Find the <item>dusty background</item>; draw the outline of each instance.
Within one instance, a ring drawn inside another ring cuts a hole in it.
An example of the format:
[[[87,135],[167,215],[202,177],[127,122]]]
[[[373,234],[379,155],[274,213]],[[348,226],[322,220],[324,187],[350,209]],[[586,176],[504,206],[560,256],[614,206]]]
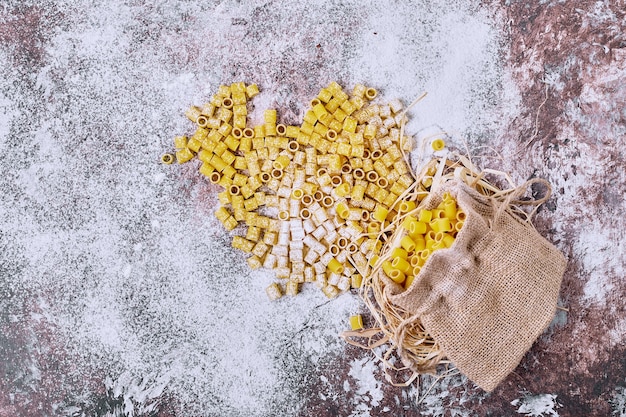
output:
[[[4,0],[0,5],[0,201],[0,416],[514,416],[626,416],[626,325],[623,235],[626,184],[624,153],[626,126],[626,4],[622,1],[479,2],[475,1],[320,1],[301,2],[136,0],[107,2]],[[242,255],[228,248],[228,236],[211,216],[216,194],[191,166],[161,166],[158,156],[171,147],[172,137],[192,129],[182,114],[189,105],[202,103],[220,84],[236,81],[257,82],[264,92],[254,101],[253,122],[264,108],[276,107],[283,122],[299,123],[308,100],[333,79],[350,89],[358,81],[376,87],[384,98],[409,102],[424,90],[430,94],[411,115],[414,135],[434,127],[450,132],[452,145],[467,143],[483,165],[512,172],[518,182],[537,175],[552,182],[555,194],[536,217],[537,228],[569,258],[559,301],[570,311],[560,313],[513,374],[489,395],[461,377],[448,378],[430,390],[431,378],[403,390],[384,383],[379,365],[370,354],[345,346],[337,336],[347,325],[346,316],[363,309],[354,293],[328,302],[317,289],[307,290],[295,299],[269,303],[262,290],[272,280],[265,272],[248,272]]]

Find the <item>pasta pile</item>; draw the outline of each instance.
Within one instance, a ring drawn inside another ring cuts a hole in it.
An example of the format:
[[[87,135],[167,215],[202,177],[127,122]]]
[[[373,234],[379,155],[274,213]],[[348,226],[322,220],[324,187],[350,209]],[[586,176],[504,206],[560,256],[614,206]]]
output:
[[[285,294],[296,296],[303,282],[315,283],[329,299],[349,289],[359,287],[369,262],[382,250],[381,228],[396,218],[402,195],[415,183],[404,153],[411,149],[411,139],[402,133],[406,117],[401,101],[393,100],[387,104],[376,104],[377,90],[357,84],[349,96],[337,82],[332,82],[312,100],[300,126],[279,124],[276,110],[264,110],[264,124],[248,126],[246,102],[259,93],[257,85],[240,82],[220,86],[217,93],[202,107],[191,107],[185,115],[196,124],[194,135],[175,137],[176,161],[182,164],[196,158],[201,161],[199,172],[224,189],[218,195],[220,206],[214,213],[227,230],[243,231],[232,238],[232,246],[248,253],[247,263],[252,268],[264,267],[273,270],[278,280],[265,290],[273,301]],[[172,163],[175,159],[170,153],[162,156],[163,163]],[[405,264],[393,266],[393,271],[402,270]]]
[[[381,267],[385,274],[395,282],[402,285],[407,290],[422,267],[433,252],[437,250],[451,247],[463,225],[466,215],[457,205],[455,199],[449,194],[445,192],[442,202],[433,210],[422,209],[416,210],[416,201],[402,201],[399,206],[399,214],[407,213],[400,224],[402,232],[398,235],[396,240],[389,247],[388,256],[384,257]],[[375,266],[381,259],[377,254],[370,258],[370,265]]]

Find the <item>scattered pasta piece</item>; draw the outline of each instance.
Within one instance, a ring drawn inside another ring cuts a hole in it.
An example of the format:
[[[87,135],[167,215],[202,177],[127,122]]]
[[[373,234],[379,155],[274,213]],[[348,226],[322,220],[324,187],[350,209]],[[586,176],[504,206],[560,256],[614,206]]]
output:
[[[445,143],[443,139],[436,139],[432,141],[431,146],[434,152],[435,151],[440,151],[444,149],[445,147]]]
[[[355,331],[356,330],[360,330],[364,328],[363,323],[362,316],[360,315],[352,315],[354,316],[350,316],[349,322],[350,321],[351,330]]]

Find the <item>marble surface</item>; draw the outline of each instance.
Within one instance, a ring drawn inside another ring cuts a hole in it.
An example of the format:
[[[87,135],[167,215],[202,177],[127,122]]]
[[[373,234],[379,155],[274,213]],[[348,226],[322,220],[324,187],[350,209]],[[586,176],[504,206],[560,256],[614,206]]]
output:
[[[626,4],[622,1],[479,2],[470,0],[366,1],[179,1],[6,0],[0,4],[0,231],[0,416],[626,416],[626,326],[624,230],[626,103]],[[346,328],[348,314],[365,310],[354,293],[329,301],[315,287],[292,299],[269,303],[263,289],[273,280],[267,272],[249,272],[242,254],[230,249],[228,235],[213,217],[217,189],[201,178],[193,164],[166,167],[159,163],[160,154],[172,148],[172,137],[192,130],[183,113],[188,106],[204,102],[222,82],[256,82],[263,92],[252,103],[250,120],[259,123],[262,110],[276,107],[282,122],[298,124],[311,96],[334,79],[348,89],[358,82],[376,87],[385,99],[399,98],[407,104],[424,91],[429,95],[410,114],[409,132],[417,136],[436,128],[449,133],[449,144],[470,149],[482,166],[510,172],[517,183],[536,176],[549,180],[554,193],[535,218],[536,229],[559,248],[568,259],[559,302],[564,308],[514,371],[494,392],[487,394],[460,375],[436,382],[428,376],[406,389],[386,384],[379,363],[371,354],[346,345],[337,335]]]

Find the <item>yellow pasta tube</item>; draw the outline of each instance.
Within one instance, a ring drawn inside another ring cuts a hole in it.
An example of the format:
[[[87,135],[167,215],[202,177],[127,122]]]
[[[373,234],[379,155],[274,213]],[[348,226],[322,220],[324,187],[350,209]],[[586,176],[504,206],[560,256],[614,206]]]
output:
[[[216,170],[221,172],[228,164],[221,158],[217,155],[213,155],[213,156],[210,163],[214,166]]]
[[[275,169],[284,170],[286,169],[290,162],[290,160],[289,156],[282,154],[284,155],[279,155],[279,157],[274,161],[273,166]]]
[[[246,261],[251,270],[252,269],[257,269],[261,267],[262,266],[262,262],[260,258],[256,255],[252,255],[254,256],[248,257]]]
[[[244,185],[240,187],[240,192],[242,196],[246,199],[250,198],[253,194],[254,192],[248,184],[244,184]]]
[[[187,147],[176,152],[176,158],[178,163],[181,164],[187,162],[193,158],[194,157],[194,153],[190,150]]]
[[[217,114],[216,114],[218,119],[225,123],[228,123],[231,119],[233,115],[232,111],[225,107],[221,107],[217,109]]]
[[[445,148],[445,144],[444,140],[440,139],[436,139],[431,142],[431,148],[435,151],[440,151],[444,149]]]
[[[266,244],[260,241],[258,241],[254,246],[251,252],[256,256],[259,258],[263,258],[263,257],[267,252],[269,248]]]
[[[179,149],[183,149],[187,147],[187,143],[188,139],[186,136],[176,136],[174,139],[174,144],[175,148]]]
[[[265,134],[269,136],[277,135],[276,134],[276,124],[266,123],[264,125]]]
[[[338,294],[339,296],[339,289],[335,286],[331,285],[327,285],[322,288],[322,292],[330,299],[335,298]]]
[[[185,112],[185,116],[190,120],[196,124],[197,120],[201,113],[201,109],[200,108],[196,106],[192,106]]]
[[[341,172],[342,162],[341,156],[339,155],[328,155],[328,169],[329,173],[333,174]]]
[[[255,226],[249,226],[245,238],[248,240],[252,241],[257,242],[260,240],[261,236],[261,229]],[[261,256],[263,255],[258,255]]]
[[[317,118],[313,110],[308,110],[305,114],[303,118],[303,126],[305,122],[306,123],[312,126],[317,122]]]
[[[247,100],[246,99],[245,92],[233,92],[232,97],[231,107],[234,107],[240,105],[245,105],[245,104]],[[224,103],[226,99],[222,102]]]
[[[314,112],[316,118],[321,121],[328,113],[328,112],[322,103],[317,103],[313,108],[313,114]]]
[[[352,156],[352,145],[351,145],[347,143],[340,143],[338,144],[337,145],[337,149],[336,153],[340,155],[342,155],[348,157]]]
[[[378,187],[377,188],[375,193],[373,196],[374,199],[380,203],[384,205],[389,206],[388,202],[386,202],[387,197],[389,196],[389,192],[385,190]]]
[[[372,139],[376,136],[377,128],[375,125],[369,124],[367,125],[366,125],[364,130],[363,133],[364,138],[367,139],[371,140]]]
[[[213,150],[212,149],[213,154],[220,156],[225,150],[227,150],[227,145],[223,142],[220,141],[220,142],[216,144]]]
[[[437,233],[438,232],[447,232],[452,230],[452,225],[449,218],[438,218],[433,220],[430,223],[431,228]]]
[[[259,94],[259,90],[257,84],[251,84],[246,87],[246,94],[248,98],[252,98],[257,95]]]
[[[413,184],[413,180],[411,176],[407,174],[404,174],[400,176],[397,181],[403,186],[405,187],[405,189],[412,185]]]
[[[383,222],[386,218],[389,213],[389,210],[381,205],[377,205],[373,214],[372,217],[376,220],[380,222]]]
[[[333,175],[332,177],[331,175],[331,185],[336,188],[337,187],[342,184],[342,180],[341,176],[337,175]]]
[[[239,150],[245,153],[251,151],[252,147],[252,138],[245,135],[246,129],[250,129],[248,128],[247,128],[243,130],[244,134],[244,135],[240,140],[239,146]]]
[[[219,127],[218,132],[223,136],[228,136],[232,130],[232,126],[231,125],[227,123],[224,123]]]
[[[426,247],[426,243],[425,238],[421,235],[411,235],[411,238],[414,242],[416,246],[415,247],[414,251],[416,252],[424,250]]]
[[[357,109],[356,105],[351,101],[350,100],[346,100],[341,103],[340,107],[341,108],[337,110],[342,110],[346,113],[344,114],[350,115],[356,111]]]
[[[343,273],[344,269],[344,267],[337,259],[333,258],[329,261],[327,267],[330,271],[334,273],[339,274]]]
[[[433,214],[431,210],[422,209],[419,214],[419,220],[420,222],[429,223],[432,219],[432,214]]]
[[[245,252],[250,253],[254,247],[255,243],[248,240],[243,237],[239,236],[234,236],[231,243],[232,247],[239,249]]]
[[[371,88],[367,88],[364,95],[368,100],[372,100],[377,96],[377,92],[376,89],[369,87]]]
[[[235,159],[235,155],[229,151],[227,150],[225,150],[220,156],[224,163],[228,165],[232,165],[234,163]]]
[[[386,194],[386,197],[382,200],[382,204],[389,207],[393,207],[399,197],[396,194],[383,190]]]
[[[245,200],[244,203],[244,207],[246,211],[250,211],[249,212],[257,209],[259,205],[254,196],[253,196],[250,198]]]
[[[346,117],[343,123],[342,129],[347,132],[353,133],[356,132],[357,122],[357,120],[352,117]]]
[[[302,184],[300,188],[302,189],[304,193],[310,196],[314,194],[315,193],[317,189],[317,185],[310,182],[306,182]]]
[[[314,126],[314,127],[313,131],[319,134],[320,136],[325,137],[327,136],[327,134],[329,131],[328,127],[321,123],[316,123]],[[336,131],[334,134],[336,139]],[[328,138],[329,140],[331,139],[329,138]]]
[[[195,152],[198,152],[200,149],[202,145],[202,142],[199,140],[195,138],[190,138],[187,145],[187,148]]]
[[[406,216],[401,224],[401,227],[406,230],[410,232],[411,224],[418,222],[416,221],[418,220],[414,217],[410,215],[408,216]],[[400,211],[402,211],[402,209],[400,206]]]
[[[400,243],[403,249],[404,248],[407,252],[411,252],[415,250],[416,246],[416,244],[411,237],[407,235],[402,238]]]
[[[419,272],[421,268],[418,266],[419,267],[415,267],[413,271],[413,275],[411,275],[407,276],[405,281],[404,284],[404,288],[407,289],[410,287],[415,278],[415,277]]]
[[[231,216],[223,222],[223,224],[226,230],[230,231],[234,229],[238,224],[237,220],[232,216]]]
[[[295,140],[291,140],[293,141],[285,141],[285,146],[280,146],[283,148],[287,149],[291,152],[296,153],[298,152],[300,148],[300,144]]]
[[[437,241],[441,241],[445,246],[447,248],[451,247],[455,240],[453,236],[449,234],[444,232],[439,232],[441,233],[437,233],[436,239]]]
[[[445,215],[445,217],[451,220],[456,220],[457,214],[457,209],[456,202],[452,199],[444,201],[444,208],[443,208]]]
[[[295,280],[290,274],[290,279],[285,285],[285,294],[289,296],[295,296],[298,294],[299,290],[299,282],[296,278]],[[304,281],[304,279],[301,280]]]
[[[268,109],[263,112],[264,117],[264,122],[267,124],[276,124],[277,122],[277,111],[274,109]]]
[[[326,103],[332,98],[332,92],[326,88],[322,88],[318,94],[317,98],[321,101],[321,102]]]
[[[230,195],[235,196],[239,194],[240,192],[240,187],[237,185],[234,184],[230,186],[228,191]]]
[[[390,256],[392,260],[396,258],[405,259],[407,259],[409,253],[404,249],[400,247],[395,247],[391,252]]]
[[[215,217],[220,221],[223,222],[227,220],[231,215],[225,207],[221,206],[214,213]]]
[[[412,236],[422,235],[426,233],[428,226],[425,222],[414,221],[409,224],[409,226],[408,231],[411,236],[414,237]]]
[[[231,196],[229,192],[227,191],[223,191],[218,193],[218,200],[222,205],[226,205],[231,203]]]
[[[201,115],[208,117],[210,117],[214,114],[216,107],[214,104],[209,102],[204,104],[201,110]]]
[[[348,183],[342,183],[335,189],[335,193],[340,197],[345,197],[349,195],[351,191],[350,186]]]
[[[405,259],[399,257],[395,257],[391,262],[392,267],[401,271],[406,274],[408,274],[412,269],[411,264]]]
[[[347,206],[343,203],[339,203],[336,207],[336,211],[338,216],[343,219],[347,219],[349,217],[350,213],[350,211]]]
[[[231,151],[235,151],[239,148],[240,141],[232,135],[229,135],[224,141],[224,142]]]
[[[221,175],[221,177],[217,184],[226,189],[228,189],[232,184],[232,180],[224,175]],[[217,174],[219,173],[214,173],[211,175]]]
[[[248,180],[248,177],[245,175],[238,173],[236,173],[233,178],[233,184],[239,187],[240,187],[246,184]]]
[[[247,180],[248,185],[253,192],[263,185],[263,184],[258,175],[250,175]]]
[[[169,165],[173,163],[175,159],[174,155],[173,155],[169,153],[166,153],[161,156],[161,162],[164,164]]]
[[[388,275],[393,281],[399,284],[401,284],[405,281],[406,277],[405,273],[402,271],[398,269],[392,268],[394,269],[391,269]]]
[[[356,289],[361,288],[362,284],[363,278],[361,274],[356,273],[351,275],[351,286]]]
[[[216,95],[218,98],[222,97],[230,97],[231,93],[231,87],[228,85],[221,85],[218,87],[218,91]]]
[[[322,199],[321,203],[323,207],[328,208],[332,206],[334,202],[334,199],[330,196],[326,196]]]
[[[402,201],[399,207],[399,211],[404,213],[409,212],[415,209],[416,208],[416,204],[415,201]]]
[[[286,126],[285,132],[285,136],[289,138],[297,139],[299,135],[300,131],[300,128],[297,126]]]
[[[247,114],[247,108],[245,104],[238,104],[233,106],[233,113],[234,117],[243,116],[245,121],[245,117]]]
[[[276,283],[273,283],[266,288],[266,293],[269,299],[273,301],[277,300],[283,296],[282,291],[280,286]]]
[[[252,139],[252,149],[257,150],[257,151],[262,149],[266,147],[265,138],[263,137],[255,137],[253,138]]]
[[[362,316],[360,315],[352,315],[354,316],[350,316],[349,320],[351,331],[355,331],[363,329],[363,323]]]

